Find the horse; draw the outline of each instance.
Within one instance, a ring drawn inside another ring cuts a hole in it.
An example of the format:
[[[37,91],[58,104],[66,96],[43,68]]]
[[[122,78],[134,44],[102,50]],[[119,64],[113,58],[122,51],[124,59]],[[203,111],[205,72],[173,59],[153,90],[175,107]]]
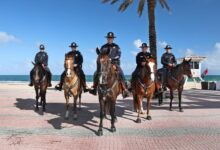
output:
[[[48,85],[47,73],[45,69],[43,68],[42,64],[36,64],[32,62],[34,66],[33,73],[33,84],[35,89],[36,97],[36,105],[35,110],[38,111],[39,109],[38,105],[39,107],[38,99],[41,98],[41,100],[40,104],[42,104],[43,110],[44,111],[46,111],[46,106],[45,108],[46,102],[46,93]]]
[[[179,107],[179,111],[182,112],[183,112],[183,109],[181,105],[182,101],[182,93],[185,81],[184,75],[189,76],[187,77],[192,78],[192,75],[190,65],[191,59],[188,60],[188,61],[184,58],[182,63],[177,65],[177,66],[171,69],[171,71],[168,76],[170,77],[165,80],[167,81],[166,86],[169,88],[170,92],[170,105],[169,110],[172,111],[173,92],[176,90],[178,90]],[[163,92],[161,92],[158,96],[159,104],[162,104],[163,100]],[[158,74],[162,74],[162,69],[159,69],[158,72]]]
[[[107,50],[107,52],[101,52],[98,50],[96,51],[98,55],[97,62],[100,66],[100,68],[98,71],[99,75],[98,92],[99,101],[100,107],[100,122],[98,132],[98,136],[102,136],[103,134],[103,120],[105,116],[106,110],[109,108],[110,113],[111,117],[111,132],[116,132],[115,122],[116,120],[115,112],[115,108],[117,97],[120,93],[121,92],[120,89],[119,76],[117,72],[112,64],[110,59],[108,55],[110,51],[111,50]]]
[[[65,119],[69,120],[69,111],[70,105],[69,100],[72,95],[74,100],[73,104],[73,108],[74,114],[73,119],[76,120],[77,120],[77,101],[79,98],[79,110],[81,107],[81,101],[82,87],[80,81],[80,80],[74,69],[74,59],[72,55],[66,55],[65,58],[65,65],[64,63],[66,75],[64,79],[64,87],[63,85],[64,90],[64,94],[66,101],[66,108]]]
[[[147,61],[145,65],[141,68],[140,69],[140,74],[138,77],[132,76],[131,82],[131,86],[133,97],[133,107],[135,111],[136,111],[138,107],[138,113],[136,122],[139,123],[141,123],[140,114],[143,113],[142,110],[142,105],[143,97],[146,96],[147,100],[146,109],[147,107],[147,115],[146,119],[148,120],[152,120],[152,118],[150,115],[150,102],[154,94],[156,88],[155,81],[155,74],[156,68],[155,60],[151,58],[150,59],[146,59]]]

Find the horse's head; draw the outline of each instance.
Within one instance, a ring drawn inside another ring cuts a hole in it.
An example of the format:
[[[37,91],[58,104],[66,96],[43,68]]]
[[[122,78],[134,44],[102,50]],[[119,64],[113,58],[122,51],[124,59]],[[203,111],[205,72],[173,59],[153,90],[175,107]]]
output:
[[[154,82],[155,78],[156,66],[155,60],[152,58],[148,59],[147,60],[147,66],[149,67],[150,71],[150,76],[151,80],[153,80]]]
[[[109,50],[102,52],[101,52],[97,49],[98,58],[97,59],[97,64],[100,66],[97,68],[101,69],[98,71],[99,75],[99,84],[102,85],[107,85],[108,81],[108,77],[111,76],[112,66],[111,61],[108,55],[110,51],[111,50]]]
[[[191,64],[190,66],[191,59],[187,60],[184,58],[182,64],[181,64],[183,68],[183,74],[189,76],[187,77],[192,78],[193,77],[191,71]]]
[[[41,64],[34,64],[33,62],[34,67],[33,71],[33,75],[34,83],[39,84],[40,82],[46,74],[46,71]]]
[[[72,55],[65,55],[65,60],[64,65],[66,73],[67,78],[68,77],[70,77],[75,73],[73,72],[74,66],[74,59]]]

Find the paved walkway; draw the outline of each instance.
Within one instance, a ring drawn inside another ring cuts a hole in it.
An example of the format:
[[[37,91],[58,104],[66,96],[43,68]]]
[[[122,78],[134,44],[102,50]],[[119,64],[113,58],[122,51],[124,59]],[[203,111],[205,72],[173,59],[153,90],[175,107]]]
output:
[[[65,100],[62,92],[55,91],[52,89],[49,90],[47,96],[47,111],[43,115],[42,111],[34,112],[35,97],[34,90],[23,85],[8,85],[9,89],[0,88],[0,150],[7,150],[14,149],[18,150],[45,149],[51,150],[70,149],[108,150],[119,149],[129,150],[128,149],[136,150],[158,149],[167,150],[174,149],[189,150],[194,149],[203,150],[212,149],[220,150],[220,92],[214,91],[189,90],[184,92],[183,101],[184,113],[178,112],[177,103],[177,99],[174,100],[174,111],[168,111],[168,104],[169,100],[165,100],[165,104],[161,106],[157,106],[157,100],[152,100],[152,110],[151,108],[152,121],[145,120],[146,115],[142,115],[142,123],[138,124],[133,121],[136,119],[136,113],[132,112],[132,98],[128,98],[123,100],[119,96],[117,103],[116,113],[118,117],[118,121],[116,124],[117,132],[112,134],[109,130],[110,126],[110,120],[104,120],[104,124],[105,128],[103,137],[98,137],[96,134],[99,122],[99,108],[97,97],[85,93],[82,98],[83,105],[82,110],[78,112],[78,120],[74,121],[71,117],[68,121],[64,119],[65,105]]]

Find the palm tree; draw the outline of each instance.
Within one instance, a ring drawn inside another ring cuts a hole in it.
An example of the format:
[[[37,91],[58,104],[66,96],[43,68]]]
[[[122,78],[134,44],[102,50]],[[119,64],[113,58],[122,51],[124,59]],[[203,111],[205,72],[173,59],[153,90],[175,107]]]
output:
[[[150,49],[151,53],[156,60],[157,63],[157,53],[156,36],[155,19],[155,11],[157,0],[139,0],[138,10],[137,11],[140,17],[142,15],[146,1],[147,1],[148,11],[149,29],[149,33]],[[118,10],[121,12],[124,12],[128,7],[129,6],[135,1],[133,0],[124,0],[120,6]],[[166,1],[167,0],[158,0],[163,8],[165,8],[169,11],[170,9]],[[103,3],[111,2],[111,4],[114,4],[120,0],[102,0]]]

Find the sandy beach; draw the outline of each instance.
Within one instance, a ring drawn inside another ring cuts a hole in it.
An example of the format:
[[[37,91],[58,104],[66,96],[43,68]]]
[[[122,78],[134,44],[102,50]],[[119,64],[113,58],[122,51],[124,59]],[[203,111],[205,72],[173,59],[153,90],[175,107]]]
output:
[[[220,145],[220,91],[185,90],[183,96],[183,103],[184,113],[178,112],[177,103],[177,99],[175,99],[173,112],[168,111],[168,107],[169,99],[165,100],[164,106],[157,106],[157,100],[152,100],[152,110],[151,108],[152,121],[145,120],[146,115],[142,115],[142,123],[138,124],[133,121],[136,119],[136,113],[132,112],[132,98],[122,99],[120,95],[117,102],[116,113],[118,117],[118,121],[116,124],[117,132],[112,134],[109,130],[110,126],[110,120],[104,120],[104,136],[99,138],[96,134],[99,123],[99,106],[97,96],[93,96],[88,94],[83,94],[82,99],[82,108],[78,113],[78,120],[74,121],[71,116],[69,120],[64,120],[65,106],[65,101],[63,93],[50,88],[47,93],[47,109],[44,114],[40,108],[39,112],[34,112],[35,96],[34,89],[27,86],[27,83],[0,83],[0,141],[2,150],[17,149],[27,150],[34,149],[88,149],[92,150],[116,149],[169,149],[215,149],[219,149]]]

